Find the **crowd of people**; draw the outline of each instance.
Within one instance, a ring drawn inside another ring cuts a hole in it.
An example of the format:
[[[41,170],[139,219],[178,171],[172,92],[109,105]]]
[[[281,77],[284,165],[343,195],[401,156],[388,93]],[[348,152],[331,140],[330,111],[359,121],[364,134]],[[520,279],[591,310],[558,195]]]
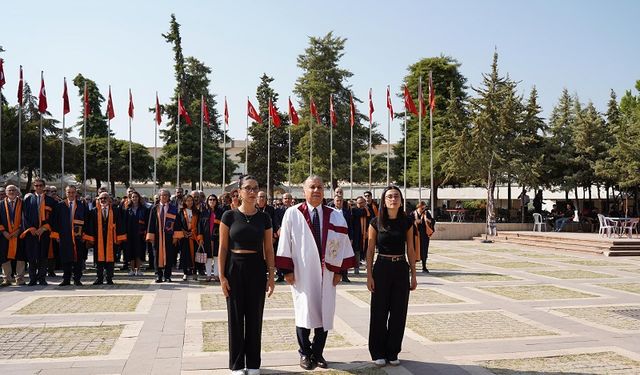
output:
[[[265,295],[271,295],[278,281],[291,285],[294,297],[296,329],[301,367],[307,370],[328,365],[322,354],[328,331],[332,328],[335,309],[335,287],[340,282],[350,282],[349,271],[357,276],[365,266],[368,288],[372,293],[369,349],[373,360],[378,366],[398,365],[410,290],[416,289],[416,263],[421,262],[422,272],[428,272],[427,265],[429,239],[435,228],[435,222],[423,201],[411,212],[404,212],[404,200],[398,187],[386,187],[378,203],[369,191],[351,201],[345,200],[342,188],[336,187],[332,199],[325,200],[323,183],[319,176],[310,176],[304,183],[304,199],[298,204],[290,193],[284,193],[280,199],[271,202],[252,176],[243,176],[238,182],[238,188],[220,197],[195,190],[186,195],[181,187],[173,193],[162,188],[151,201],[131,188],[119,200],[100,188],[96,199],[82,198],[74,185],[67,186],[62,197],[41,178],[33,182],[34,190],[22,197],[18,188],[11,184],[0,190],[0,261],[3,273],[3,285],[47,285],[47,281],[62,269],[61,286],[72,285],[81,286],[91,252],[96,274],[93,285],[114,284],[115,264],[121,262],[129,278],[141,276],[145,270],[154,270],[156,283],[172,282],[174,272],[181,272],[183,282],[201,277],[207,282],[219,282],[227,301],[230,349],[229,368],[235,373],[260,374],[260,341]]]

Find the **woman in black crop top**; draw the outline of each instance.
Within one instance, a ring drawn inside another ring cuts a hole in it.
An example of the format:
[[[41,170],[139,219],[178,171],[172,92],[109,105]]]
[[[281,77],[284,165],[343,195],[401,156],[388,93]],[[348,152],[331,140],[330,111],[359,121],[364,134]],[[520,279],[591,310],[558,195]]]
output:
[[[392,365],[399,365],[398,355],[401,349],[406,320],[410,290],[415,290],[417,286],[415,263],[415,253],[413,249],[413,228],[412,223],[403,210],[403,198],[399,188],[395,186],[385,188],[380,199],[379,216],[371,220],[368,231],[369,245],[366,255],[367,267],[367,285],[371,295],[369,338],[369,349],[372,359],[377,366],[384,366],[388,362]],[[378,255],[374,266],[373,261],[376,246],[378,250]]]
[[[248,368],[248,374],[259,374],[261,359],[261,337],[265,292],[270,296],[274,289],[274,264],[275,260],[272,242],[272,225],[269,215],[256,209],[256,199],[259,185],[253,176],[242,176],[239,181],[239,190],[241,201],[240,207],[225,212],[222,216],[219,231],[220,238],[219,257],[220,280],[222,289],[227,301],[229,338],[229,367],[233,374],[244,374],[244,369]]]

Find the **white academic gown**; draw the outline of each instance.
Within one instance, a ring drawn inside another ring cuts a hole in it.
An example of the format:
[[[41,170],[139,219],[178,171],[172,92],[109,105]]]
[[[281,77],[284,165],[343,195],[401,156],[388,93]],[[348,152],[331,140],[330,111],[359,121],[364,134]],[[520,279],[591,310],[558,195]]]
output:
[[[332,285],[334,273],[350,269],[355,263],[354,253],[349,240],[347,224],[341,212],[326,206],[322,206],[322,259],[321,259],[313,236],[310,212],[305,202],[286,210],[282,222],[279,242],[276,259],[276,266],[281,269],[294,271],[295,283],[291,287],[295,311],[295,320],[296,326],[310,329],[322,327],[326,330],[332,330],[335,312],[336,287]]]

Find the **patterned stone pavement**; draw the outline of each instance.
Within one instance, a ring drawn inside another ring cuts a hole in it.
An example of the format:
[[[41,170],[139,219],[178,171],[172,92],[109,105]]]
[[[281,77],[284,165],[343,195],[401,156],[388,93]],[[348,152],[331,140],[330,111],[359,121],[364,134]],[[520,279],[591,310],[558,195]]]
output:
[[[263,327],[263,373],[268,374],[438,374],[640,374],[640,259],[628,257],[610,258],[566,251],[554,251],[516,245],[485,244],[469,241],[433,241],[428,266],[432,273],[418,273],[418,288],[411,296],[400,366],[377,368],[371,364],[367,348],[370,294],[366,289],[366,276],[349,274],[352,282],[338,285],[336,326],[330,334],[325,356],[329,360],[330,370],[302,371],[298,365],[291,295],[287,285],[277,283],[274,295],[266,300]],[[7,287],[0,290],[0,369],[6,374],[228,374],[226,304],[218,283],[195,281],[155,284],[151,275],[129,278],[121,272],[116,275],[114,286],[91,286],[92,272],[83,279],[84,286],[56,287],[59,278],[52,279],[47,287]]]

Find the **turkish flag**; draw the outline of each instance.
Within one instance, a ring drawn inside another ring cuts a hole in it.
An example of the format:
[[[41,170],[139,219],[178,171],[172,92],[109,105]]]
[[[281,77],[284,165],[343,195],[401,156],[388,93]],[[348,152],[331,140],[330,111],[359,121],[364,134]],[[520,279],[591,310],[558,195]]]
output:
[[[134,105],[133,103],[131,90],[129,88],[129,101],[128,114],[131,119],[135,118],[134,117]]]
[[[254,107],[248,99],[247,113],[248,117],[252,118],[253,120],[259,124],[262,124],[262,120],[260,116],[257,112]]]
[[[423,87],[419,86],[418,97],[420,108],[420,113],[422,116],[426,115],[426,109],[423,95],[422,88]]]
[[[289,107],[289,114],[291,121],[294,125],[298,125],[299,123],[299,118],[297,113],[289,97],[288,103]]]
[[[435,92],[434,88],[431,73],[429,76],[429,104],[432,111],[434,110],[435,106]]]
[[[372,115],[374,111],[374,107],[372,101],[372,90],[370,87],[369,94],[369,113],[370,123],[372,123],[373,122]]]
[[[179,116],[183,116],[187,124],[191,126],[192,124],[191,120],[185,108],[181,99],[179,99],[178,102],[178,114]]]
[[[269,100],[269,114],[275,127],[279,128],[281,124],[281,120],[277,111],[271,100]]]
[[[44,114],[47,110],[47,106],[48,108],[47,102],[45,86],[43,75],[41,73],[41,86],[39,94],[39,98],[38,111],[42,114]]]
[[[84,85],[84,117],[87,118],[89,117],[90,111],[89,102],[87,84],[85,80]]]
[[[352,128],[355,124],[355,107],[353,99],[352,93],[350,93],[350,124]]]
[[[20,65],[19,79],[17,96],[18,100],[18,105],[21,106],[23,105],[23,74],[22,65]]]
[[[203,97],[201,105],[202,105],[203,117],[203,122],[206,123],[207,127],[209,127],[210,123],[209,111],[208,110],[206,102]]]
[[[312,116],[315,117],[318,124],[319,126],[321,123],[318,113],[317,108],[312,98],[310,100],[310,111]]]
[[[228,122],[229,118],[228,108],[226,96],[225,95],[224,114],[224,121],[227,126],[228,126]]]
[[[6,82],[5,77],[3,66],[4,60],[0,58],[0,89],[4,86]]]
[[[333,99],[333,95],[330,95],[330,122],[333,127],[336,127],[337,123],[337,118],[336,113],[334,107]]]
[[[159,102],[157,92],[156,95],[156,101],[155,116],[155,120],[158,126],[161,124],[161,108]]]
[[[407,111],[416,115],[418,115],[418,113],[414,102],[411,96],[407,86],[405,84],[404,93],[405,107]]]
[[[115,116],[115,114],[112,99],[111,90],[109,85],[109,90],[107,108],[107,116],[109,120],[113,119]]]
[[[67,86],[66,82],[66,78],[64,78],[63,97],[63,115],[69,114],[70,110],[69,100]]]
[[[393,120],[394,114],[393,108],[390,95],[390,89],[388,85],[387,90],[387,107],[389,111],[390,119]]]

